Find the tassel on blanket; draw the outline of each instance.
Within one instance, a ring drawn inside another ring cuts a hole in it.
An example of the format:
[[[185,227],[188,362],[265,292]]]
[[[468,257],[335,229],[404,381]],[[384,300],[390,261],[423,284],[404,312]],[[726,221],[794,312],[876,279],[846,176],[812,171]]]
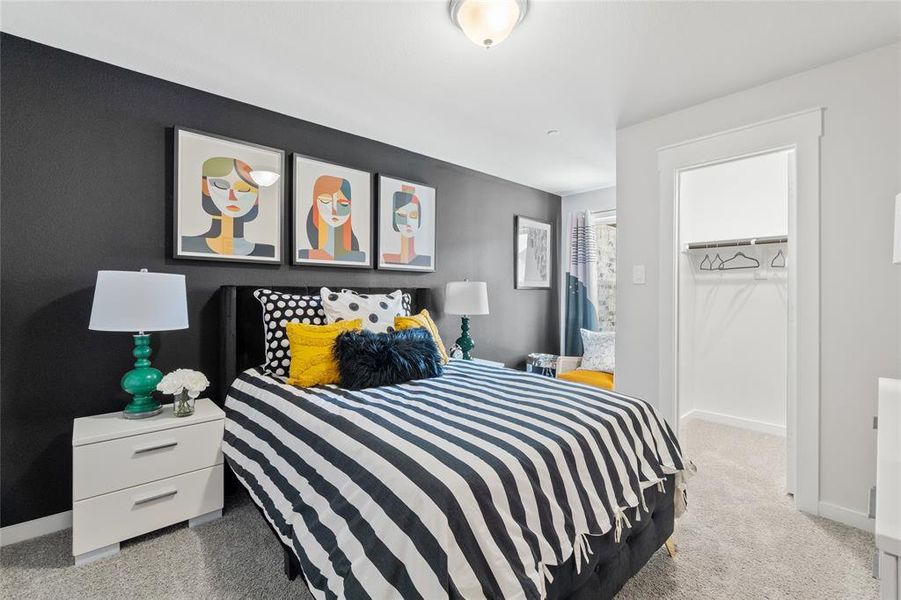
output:
[[[554,582],[554,578],[548,566],[543,562],[538,564],[538,567],[541,573],[540,574],[538,586],[541,600],[544,600],[547,596],[547,585]]]
[[[589,564],[589,555],[593,554],[588,541],[588,533],[582,533],[577,535],[574,544],[574,557],[577,574],[579,574],[581,570],[582,558],[584,558],[586,564]]]
[[[626,527],[632,528],[632,525],[622,508],[616,507],[615,510],[615,529],[614,540],[617,544],[621,539],[623,526],[623,522],[625,522]]]
[[[661,479],[657,484],[657,488],[658,492],[663,493],[665,493],[665,479]]]

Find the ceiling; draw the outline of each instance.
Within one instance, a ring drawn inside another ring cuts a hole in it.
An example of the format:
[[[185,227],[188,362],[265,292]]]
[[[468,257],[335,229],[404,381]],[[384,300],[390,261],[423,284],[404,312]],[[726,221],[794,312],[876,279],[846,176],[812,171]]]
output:
[[[377,140],[561,195],[615,184],[615,130],[621,127],[893,42],[899,38],[901,3],[885,2],[595,2],[532,0],[526,19],[507,41],[489,51],[473,45],[449,20],[446,1],[205,2],[3,2],[0,6],[0,27],[3,31],[127,68]],[[559,136],[546,136],[548,129],[559,129]]]

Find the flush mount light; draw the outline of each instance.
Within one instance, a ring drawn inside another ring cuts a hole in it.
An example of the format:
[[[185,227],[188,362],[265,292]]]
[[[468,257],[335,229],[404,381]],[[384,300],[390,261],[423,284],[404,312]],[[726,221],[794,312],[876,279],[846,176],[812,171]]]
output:
[[[268,187],[274,184],[279,179],[280,175],[275,172],[263,170],[253,170],[249,172],[251,177],[260,187]]]
[[[452,20],[473,43],[488,48],[497,45],[506,39],[517,25],[522,21],[527,11],[527,0],[450,0],[450,15]]]
[[[561,132],[557,129],[548,129],[546,133],[547,136],[555,136],[559,134]]]

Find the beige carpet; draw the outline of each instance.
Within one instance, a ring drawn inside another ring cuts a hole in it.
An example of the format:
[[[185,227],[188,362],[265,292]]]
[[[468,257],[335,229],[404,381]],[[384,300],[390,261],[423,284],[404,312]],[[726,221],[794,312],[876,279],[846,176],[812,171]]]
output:
[[[680,440],[684,451],[696,464],[699,472],[688,482],[689,510],[676,526],[677,555],[675,561],[659,550],[644,569],[626,585],[617,598],[627,600],[674,598],[685,599],[762,599],[861,600],[878,597],[878,581],[871,577],[871,559],[875,549],[872,535],[822,518],[805,515],[794,510],[790,496],[784,495],[785,443],[783,438],[701,421],[691,421],[681,432]]]
[[[690,510],[677,526],[678,557],[673,561],[661,549],[617,597],[626,600],[669,598],[692,599],[864,599],[877,597],[878,584],[869,576],[869,561],[873,551],[872,536],[822,519],[805,516],[793,510],[789,499],[782,494],[783,439],[698,421],[683,431],[683,445],[698,467],[699,473],[689,482]],[[80,567],[72,566],[70,532],[62,532],[0,549],[0,596],[4,599],[35,599],[292,598],[309,600],[309,594],[300,581],[290,582],[282,575],[282,550],[256,509],[243,495],[230,498],[224,518],[192,530],[180,525],[126,543],[118,556]]]

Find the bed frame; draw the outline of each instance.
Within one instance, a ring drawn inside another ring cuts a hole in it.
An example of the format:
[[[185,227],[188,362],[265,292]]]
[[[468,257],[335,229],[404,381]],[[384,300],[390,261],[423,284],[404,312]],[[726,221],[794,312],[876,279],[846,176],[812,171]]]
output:
[[[671,557],[675,552],[671,539],[674,523],[674,476],[669,476],[662,493],[655,486],[644,492],[649,514],[642,514],[642,520],[623,530],[620,542],[615,542],[612,531],[603,536],[588,538],[592,550],[589,567],[583,566],[578,575],[572,558],[562,565],[551,569],[555,580],[547,586],[547,598],[566,600],[604,600],[612,598],[632,576],[642,568],[656,551],[665,545]],[[254,290],[264,286],[221,286],[220,291],[221,372],[220,389],[224,397],[239,372],[263,363],[265,352],[261,305],[253,295]],[[413,312],[431,307],[431,291],[427,288],[399,288],[411,295]],[[281,539],[275,535],[283,547],[285,575],[292,580],[303,574],[293,550],[281,543]],[[317,295],[321,286],[289,287],[269,285],[267,289],[296,294]],[[355,286],[353,289],[361,293],[390,293],[398,287],[376,288]]]

